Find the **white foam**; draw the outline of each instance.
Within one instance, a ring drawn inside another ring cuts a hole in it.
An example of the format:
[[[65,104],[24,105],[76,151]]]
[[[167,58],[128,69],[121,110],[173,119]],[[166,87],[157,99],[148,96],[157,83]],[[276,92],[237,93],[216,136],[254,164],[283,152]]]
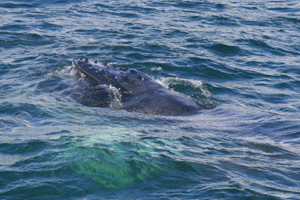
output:
[[[115,109],[119,109],[123,107],[123,105],[121,101],[122,97],[121,92],[120,94],[120,89],[117,88],[111,85],[110,85],[106,88],[113,93],[114,97],[110,104],[110,107]]]
[[[161,67],[154,67],[150,69],[152,70],[150,71],[158,71],[162,72],[163,71]]]
[[[202,81],[200,80],[195,80],[182,78],[176,77],[163,77],[159,79],[156,79],[157,82],[161,84],[170,89],[171,89],[170,86],[171,84],[175,84],[186,85],[193,88],[197,90],[197,89],[201,90],[202,95],[203,95],[208,98],[211,97],[211,93],[204,87]]]
[[[59,76],[73,69],[75,67],[71,66],[64,66],[63,69],[56,70],[52,72],[48,73],[45,75],[43,76],[46,78],[50,78],[54,76]]]

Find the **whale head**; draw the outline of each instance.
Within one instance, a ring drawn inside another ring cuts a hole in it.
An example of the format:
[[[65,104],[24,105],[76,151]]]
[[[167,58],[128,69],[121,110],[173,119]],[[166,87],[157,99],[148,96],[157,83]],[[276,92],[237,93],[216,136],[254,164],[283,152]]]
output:
[[[126,93],[137,94],[148,90],[151,88],[159,87],[160,85],[149,77],[141,72],[135,69],[129,68],[124,68],[113,65],[110,65],[105,62],[90,61],[86,58],[82,58],[78,59],[75,59],[73,62],[76,68],[84,74],[98,82],[99,84],[110,85],[118,88],[121,92]]]

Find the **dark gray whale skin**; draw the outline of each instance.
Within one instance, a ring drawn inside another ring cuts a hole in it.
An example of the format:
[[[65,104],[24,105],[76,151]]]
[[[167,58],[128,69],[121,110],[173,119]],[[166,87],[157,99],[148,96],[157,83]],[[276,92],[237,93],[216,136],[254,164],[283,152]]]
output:
[[[106,63],[94,61],[95,62],[89,62],[87,58],[80,58],[73,61],[74,66],[82,73],[98,82],[100,84],[111,85],[119,89],[121,96],[122,109],[146,114],[163,115],[177,115],[184,114],[203,109],[196,101],[182,94],[170,90],[165,87],[141,72],[137,70],[129,68],[121,68],[113,65],[109,65]]]

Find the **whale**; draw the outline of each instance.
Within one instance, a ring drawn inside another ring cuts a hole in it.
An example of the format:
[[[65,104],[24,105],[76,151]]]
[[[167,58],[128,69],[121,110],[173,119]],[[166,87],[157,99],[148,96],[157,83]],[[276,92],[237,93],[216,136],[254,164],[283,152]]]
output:
[[[73,60],[73,65],[83,76],[94,80],[97,84],[102,85],[111,86],[117,89],[120,94],[118,98],[120,98],[121,106],[117,108],[129,111],[146,114],[159,115],[179,115],[194,112],[205,108],[193,99],[181,93],[170,90],[147,75],[133,68],[125,68],[103,62],[96,61],[89,61],[89,59],[85,57],[86,58],[77,58]]]

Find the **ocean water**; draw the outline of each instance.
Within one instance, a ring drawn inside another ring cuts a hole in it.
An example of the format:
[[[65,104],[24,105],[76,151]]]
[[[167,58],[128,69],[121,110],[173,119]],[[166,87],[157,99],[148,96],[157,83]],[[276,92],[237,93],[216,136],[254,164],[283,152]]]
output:
[[[300,199],[300,35],[300,2],[295,0],[279,1],[246,0],[242,1],[226,0],[151,0],[147,1],[115,0],[107,1],[85,0],[57,0],[53,1],[37,0],[0,0],[0,199],[209,199]],[[195,114],[180,116],[147,115],[115,109],[89,106],[85,101],[89,98],[88,83],[75,80],[70,76],[73,58],[84,56],[139,70],[171,89],[191,97],[207,108]]]

